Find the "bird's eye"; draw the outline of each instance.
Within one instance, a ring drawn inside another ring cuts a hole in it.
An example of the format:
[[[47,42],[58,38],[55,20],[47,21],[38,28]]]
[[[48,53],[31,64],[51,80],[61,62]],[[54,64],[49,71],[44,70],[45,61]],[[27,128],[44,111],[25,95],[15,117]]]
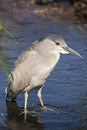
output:
[[[57,47],[59,45],[61,44],[58,42],[56,42]]]

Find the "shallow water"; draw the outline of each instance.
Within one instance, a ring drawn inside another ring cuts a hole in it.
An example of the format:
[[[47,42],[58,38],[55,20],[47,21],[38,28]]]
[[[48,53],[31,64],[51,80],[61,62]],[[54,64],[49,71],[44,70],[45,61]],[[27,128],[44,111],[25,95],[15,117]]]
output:
[[[36,91],[34,91],[29,94],[28,105],[28,110],[30,111],[27,117],[27,121],[24,121],[24,117],[23,114],[19,114],[23,111],[23,105],[24,101],[23,94],[20,94],[17,99],[16,102],[6,102],[5,99],[5,92],[4,92],[6,85],[6,77],[4,72],[2,68],[0,66],[0,130],[20,130],[18,129],[25,130],[54,130],[52,129],[59,130],[87,130],[87,32],[83,29],[81,25],[75,25],[71,24],[66,21],[52,21],[41,19],[36,17],[31,19],[23,21],[18,21],[14,20],[12,25],[11,25],[13,32],[15,35],[18,42],[16,46],[12,39],[8,37],[6,42],[3,38],[1,38],[0,43],[0,57],[12,68],[15,61],[21,52],[34,41],[42,37],[52,33],[56,33],[60,35],[64,38],[68,45],[79,52],[83,57],[84,58],[80,58],[70,55],[62,55],[60,60],[53,72],[52,72],[45,85],[42,92],[44,102],[47,109],[43,110],[40,107],[39,102],[36,96]]]

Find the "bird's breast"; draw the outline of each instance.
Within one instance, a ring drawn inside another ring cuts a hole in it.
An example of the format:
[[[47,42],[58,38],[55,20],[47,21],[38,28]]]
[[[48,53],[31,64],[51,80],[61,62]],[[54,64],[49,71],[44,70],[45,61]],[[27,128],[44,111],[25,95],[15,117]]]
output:
[[[35,72],[33,76],[32,77],[31,82],[31,86],[35,87],[38,86],[42,86],[45,82],[47,78],[50,74],[52,70],[53,70],[59,59],[59,56],[54,56],[47,58],[46,61],[41,62],[43,63],[40,62],[34,69]]]

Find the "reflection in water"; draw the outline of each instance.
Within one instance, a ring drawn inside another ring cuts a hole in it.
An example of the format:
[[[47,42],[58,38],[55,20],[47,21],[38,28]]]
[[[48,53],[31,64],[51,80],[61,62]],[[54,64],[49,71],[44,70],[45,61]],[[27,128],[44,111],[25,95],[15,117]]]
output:
[[[12,102],[6,101],[7,112],[7,116],[6,119],[7,117],[6,123],[7,127],[11,129],[12,130],[32,130],[30,129],[35,130],[43,130],[44,128],[43,124],[40,122],[38,122],[38,117],[35,117],[30,114],[27,114],[27,118],[25,122],[24,118],[24,114],[21,114],[22,110],[23,109],[19,107],[16,102]],[[39,114],[40,116],[40,111]]]

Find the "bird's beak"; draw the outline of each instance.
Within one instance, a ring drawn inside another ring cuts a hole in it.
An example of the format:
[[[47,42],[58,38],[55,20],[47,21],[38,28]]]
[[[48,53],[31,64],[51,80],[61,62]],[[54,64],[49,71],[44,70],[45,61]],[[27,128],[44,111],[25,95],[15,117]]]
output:
[[[82,58],[82,56],[76,51],[67,46],[62,48],[67,51],[67,52],[71,54],[79,57]]]

